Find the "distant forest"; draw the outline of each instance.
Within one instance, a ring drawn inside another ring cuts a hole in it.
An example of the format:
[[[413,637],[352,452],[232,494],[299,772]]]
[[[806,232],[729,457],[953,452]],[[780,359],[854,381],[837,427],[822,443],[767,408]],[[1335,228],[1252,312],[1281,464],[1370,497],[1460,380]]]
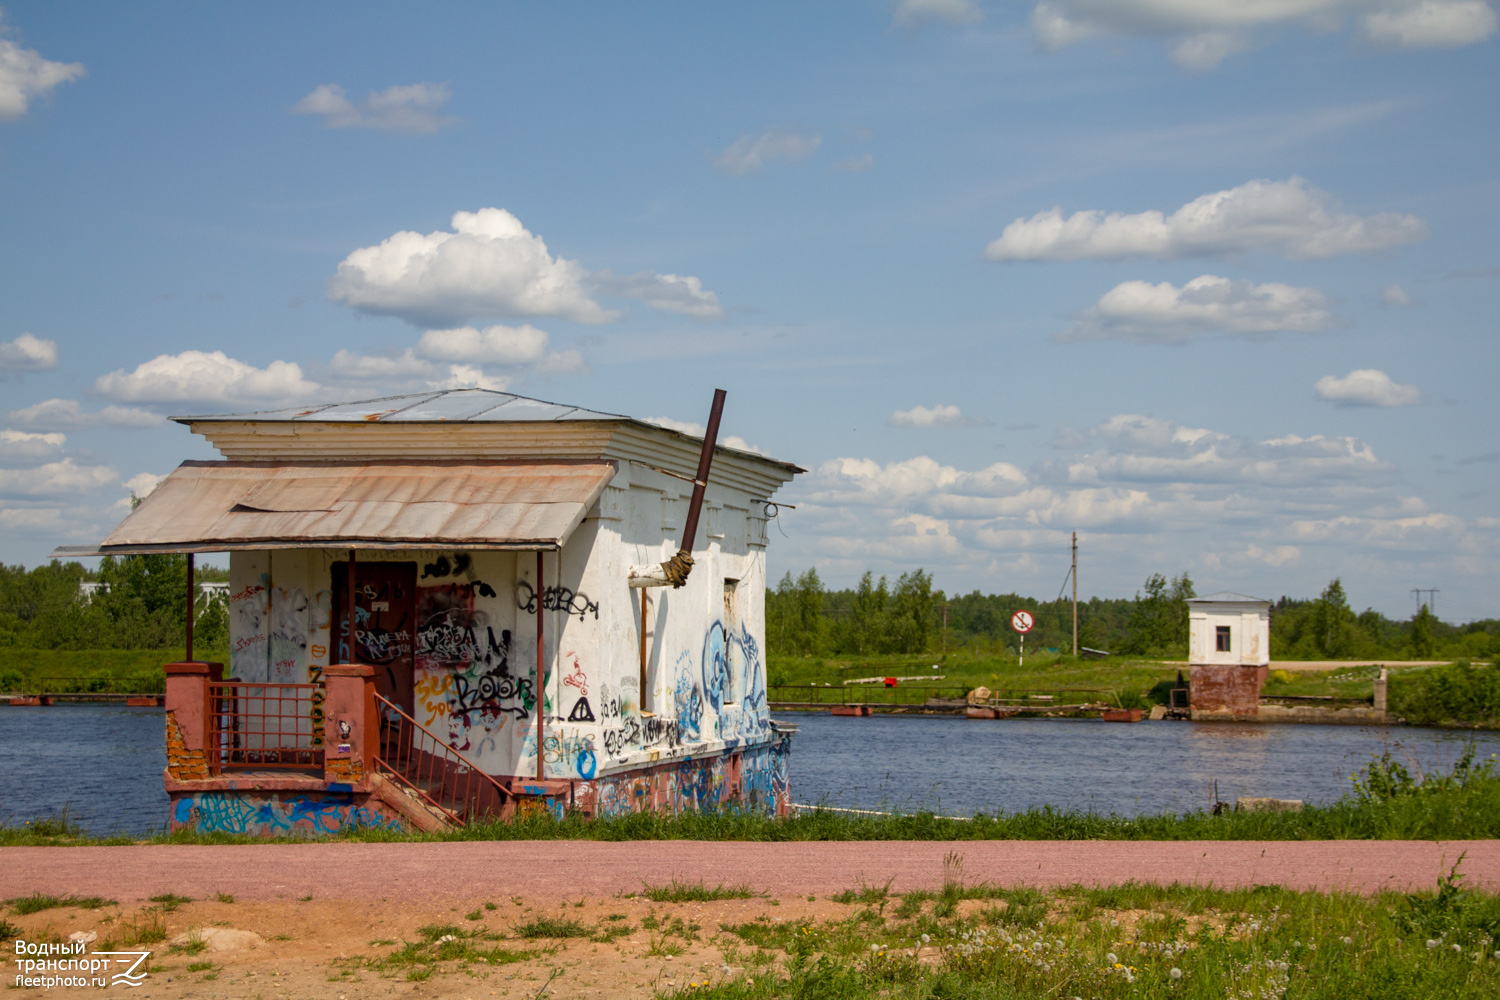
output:
[[[828,590],[813,568],[795,577],[789,571],[766,596],[766,642],[770,653],[814,656],[937,653],[945,649],[997,653],[1018,649],[1018,638],[1009,626],[1013,611],[1024,608],[1034,613],[1037,624],[1027,638],[1027,647],[1072,651],[1072,606],[1070,600],[1044,601],[1017,593],[949,595],[933,589],[931,576],[920,569],[900,575],[893,586],[867,572],[854,589]],[[1500,620],[1491,619],[1458,626],[1438,621],[1425,605],[1409,620],[1393,620],[1370,608],[1358,613],[1349,606],[1341,580],[1335,578],[1317,598],[1279,598],[1271,610],[1271,656],[1276,659],[1330,659],[1377,657],[1393,659],[1490,658],[1500,654]],[[1079,646],[1120,655],[1182,659],[1188,655],[1188,598],[1198,595],[1186,571],[1172,579],[1153,573],[1133,598],[1079,601]]]
[[[766,646],[774,654],[851,657],[964,650],[999,654],[1018,646],[1008,621],[1014,611],[1025,607],[1037,617],[1027,647],[1071,651],[1071,602],[1045,601],[1017,593],[948,595],[934,588],[931,575],[920,569],[903,574],[893,584],[867,572],[854,589],[829,590],[811,568],[797,577],[788,572],[766,596]],[[104,559],[98,571],[86,571],[79,563],[49,563],[33,569],[0,565],[0,646],[33,649],[165,649],[184,644],[186,561],[183,556],[155,555]],[[1335,578],[1317,598],[1280,598],[1272,607],[1271,652],[1276,659],[1333,659],[1356,657],[1403,659],[1482,659],[1500,655],[1500,621],[1490,619],[1459,626],[1438,621],[1425,607],[1409,620],[1392,620],[1371,609],[1356,613],[1349,605],[1341,581]],[[1090,599],[1079,604],[1079,645],[1113,654],[1181,659],[1187,655],[1187,598],[1196,595],[1193,583],[1186,572],[1172,579],[1153,573],[1132,599]],[[221,604],[200,604],[195,627],[196,644],[205,651],[228,648],[227,613]],[[107,582],[109,589],[85,600],[80,594],[81,582]],[[227,580],[224,569],[201,569],[198,580]]]
[[[0,646],[35,649],[164,649],[183,646],[185,640],[186,558],[178,554],[104,558],[98,571],[87,571],[80,563],[47,563],[28,571],[24,567],[0,565]],[[228,646],[227,611],[219,601],[206,606],[200,596],[195,624],[195,643],[203,650],[225,650]],[[199,582],[228,581],[228,572],[222,569],[200,568],[194,575]],[[88,581],[108,584],[89,598],[82,597],[80,584]]]

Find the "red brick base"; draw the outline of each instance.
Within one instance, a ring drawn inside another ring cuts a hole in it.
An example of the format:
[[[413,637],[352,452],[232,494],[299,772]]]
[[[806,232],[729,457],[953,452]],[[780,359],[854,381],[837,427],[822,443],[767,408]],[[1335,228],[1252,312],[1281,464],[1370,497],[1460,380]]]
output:
[[[1254,718],[1257,714],[1261,691],[1270,669],[1265,666],[1213,665],[1195,664],[1190,667],[1190,706],[1192,719],[1215,719]]]

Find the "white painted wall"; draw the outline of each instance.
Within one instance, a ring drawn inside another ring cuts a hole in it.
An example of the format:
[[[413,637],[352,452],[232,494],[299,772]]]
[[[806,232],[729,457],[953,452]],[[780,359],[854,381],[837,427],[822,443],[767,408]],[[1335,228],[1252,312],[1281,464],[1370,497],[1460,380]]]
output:
[[[1227,602],[1189,603],[1190,639],[1189,657],[1192,664],[1269,665],[1269,604],[1265,602]],[[1216,639],[1218,626],[1229,626],[1231,642],[1229,651],[1218,652]]]
[[[615,478],[561,552],[544,555],[546,677],[541,694],[546,714],[543,752],[547,777],[587,779],[664,760],[771,741],[764,664],[765,518],[748,491],[711,483],[694,550],[695,566],[684,588],[630,589],[625,581],[628,566],[667,559],[676,552],[692,485],[624,460]],[[536,774],[536,614],[525,609],[537,590],[535,552],[443,552],[439,551],[359,552],[358,562],[416,562],[418,612],[408,639],[414,644],[415,718],[493,774],[531,776]],[[230,554],[231,677],[271,683],[308,682],[336,656],[340,610],[332,608],[331,566],[347,557],[343,550],[279,550]],[[647,690],[639,681],[640,600],[647,599]],[[725,614],[725,580],[736,580],[730,621]]]

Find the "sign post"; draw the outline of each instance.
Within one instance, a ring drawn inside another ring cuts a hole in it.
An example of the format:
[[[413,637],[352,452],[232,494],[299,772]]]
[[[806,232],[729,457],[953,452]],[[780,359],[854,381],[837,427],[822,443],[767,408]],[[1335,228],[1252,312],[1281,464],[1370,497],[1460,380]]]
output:
[[[1024,642],[1025,634],[1032,630],[1034,626],[1034,617],[1028,610],[1018,610],[1012,615],[1011,626],[1020,636],[1020,655],[1017,667],[1024,666]]]

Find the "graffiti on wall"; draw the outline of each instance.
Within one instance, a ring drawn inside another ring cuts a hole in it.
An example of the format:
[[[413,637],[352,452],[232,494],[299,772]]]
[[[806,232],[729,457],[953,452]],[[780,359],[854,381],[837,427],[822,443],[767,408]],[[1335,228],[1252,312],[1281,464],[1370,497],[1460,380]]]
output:
[[[303,794],[250,793],[228,790],[187,795],[175,800],[172,807],[172,829],[195,829],[199,831],[266,836],[293,834],[331,834],[350,827],[383,827],[400,830],[404,826],[396,817],[388,815],[372,800],[360,804],[351,792],[338,792]]]
[[[496,596],[492,587],[480,580],[442,582],[418,588],[414,699],[418,720],[445,738],[458,750],[492,754],[508,720],[528,717],[536,703],[533,679],[511,673],[511,632],[494,626],[487,612],[473,608],[476,598]],[[424,576],[445,576],[468,570],[468,557],[459,553],[451,564],[445,555],[424,567]]]
[[[261,583],[248,585],[230,595],[231,651],[231,675],[245,680],[264,680],[266,671],[268,643],[267,623],[270,612],[268,582],[262,573]]]
[[[596,621],[598,617],[599,604],[591,601],[586,594],[582,594],[564,586],[553,586],[544,589],[541,599],[541,608],[551,611],[564,611],[570,616],[577,615],[580,621],[585,620],[585,615],[591,613]],[[523,580],[516,586],[516,602],[519,609],[529,614],[536,613],[538,604],[537,593],[529,581]]]
[[[605,818],[646,811],[684,812],[735,809],[773,815],[785,812],[789,805],[788,765],[790,744],[784,740],[737,753],[687,760],[629,774],[602,777],[575,788],[575,801],[580,809]]]

